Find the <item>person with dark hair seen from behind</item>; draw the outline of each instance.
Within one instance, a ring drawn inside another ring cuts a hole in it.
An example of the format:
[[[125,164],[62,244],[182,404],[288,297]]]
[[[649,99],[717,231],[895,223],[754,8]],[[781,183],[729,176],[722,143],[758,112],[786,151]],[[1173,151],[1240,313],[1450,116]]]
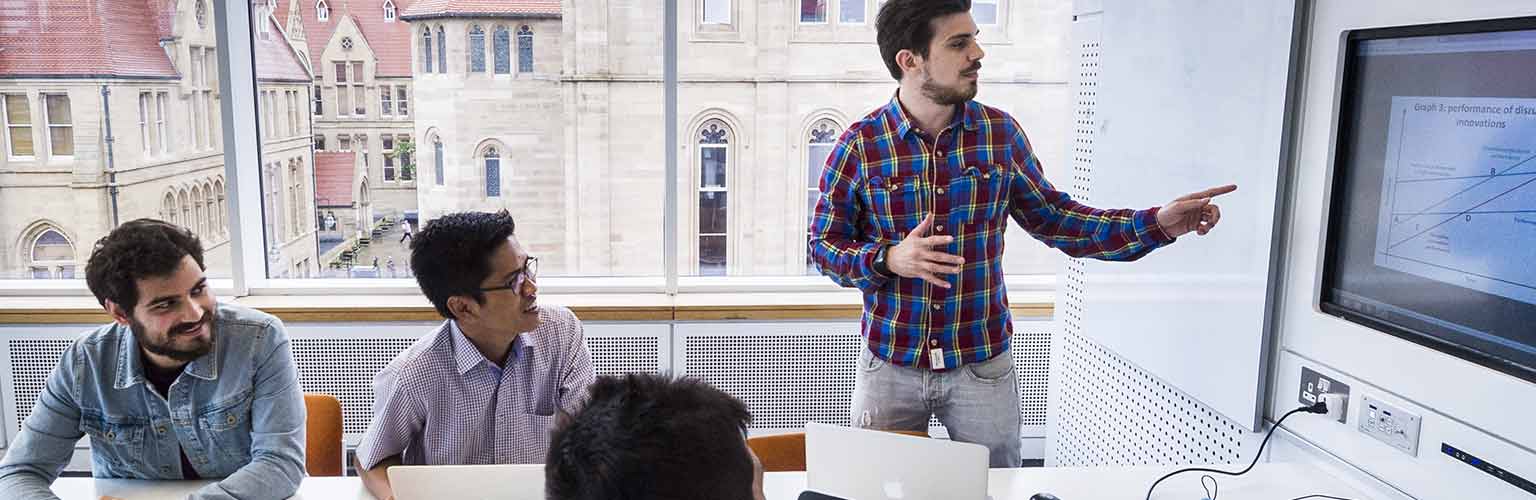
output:
[[[984,54],[968,0],[888,0],[876,16],[876,35],[881,57],[899,87],[887,103],[850,125],[833,146],[819,183],[820,193],[809,224],[808,250],[819,269],[842,286],[859,288],[865,297],[862,330],[866,343],[857,368],[851,414],[854,426],[886,430],[926,431],[931,414],[939,417],[954,440],[989,446],[992,467],[1021,466],[1020,401],[1009,342],[1012,329],[1002,266],[1004,234],[1010,216],[1036,239],[1069,255],[1116,261],[1135,260],[1187,233],[1207,234],[1221,218],[1213,197],[1236,190],[1231,184],[1183,196],[1160,208],[1107,210],[1084,206],[1051,186],[1020,124],[1006,112],[975,102]]]
[[[386,470],[395,465],[531,464],[543,461],[556,417],[579,409],[594,375],[579,319],[567,308],[537,304],[538,257],[529,255],[514,234],[514,219],[504,210],[497,213],[469,212],[448,214],[424,224],[411,241],[410,267],[422,292],[446,321],[395,357],[375,378],[374,415],[356,453],[356,466],[368,491],[381,500],[394,498]]]
[[[603,377],[591,386],[589,403],[554,431],[545,465],[547,500],[763,500],[763,467],[744,440],[751,417],[744,403],[700,380],[634,373],[619,377]]]
[[[191,499],[283,499],[295,493],[304,475],[305,409],[284,326],[277,318],[250,308],[217,302],[206,280],[202,245],[190,231],[161,221],[140,218],[120,225],[95,244],[86,268],[88,287],[114,321],[81,336],[66,349],[0,466],[0,490],[6,498],[55,499],[49,487],[69,462],[81,435],[90,436],[92,473],[95,477],[161,480],[220,479],[190,494]]]

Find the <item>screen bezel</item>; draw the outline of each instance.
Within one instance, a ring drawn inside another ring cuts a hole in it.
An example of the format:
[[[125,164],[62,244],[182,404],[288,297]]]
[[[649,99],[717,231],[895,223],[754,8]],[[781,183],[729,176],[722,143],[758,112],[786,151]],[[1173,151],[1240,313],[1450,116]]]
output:
[[[1348,125],[1355,122],[1358,57],[1358,47],[1361,42],[1371,40],[1528,30],[1536,30],[1536,16],[1352,30],[1343,34],[1341,77],[1337,94],[1334,144],[1327,202],[1328,209],[1318,304],[1318,308],[1324,313],[1452,355],[1536,384],[1536,366],[1529,366],[1427,333],[1346,308],[1338,303],[1335,288],[1339,282],[1338,244],[1344,224],[1341,204],[1348,193],[1343,192],[1347,161],[1353,154],[1354,130]]]

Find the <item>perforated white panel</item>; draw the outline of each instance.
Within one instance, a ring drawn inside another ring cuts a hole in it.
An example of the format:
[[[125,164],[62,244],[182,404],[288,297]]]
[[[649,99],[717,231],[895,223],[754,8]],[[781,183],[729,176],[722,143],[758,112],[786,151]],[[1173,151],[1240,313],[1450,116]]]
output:
[[[1061,332],[1051,344],[1049,381],[1050,385],[1046,461],[1049,466],[1074,466],[1200,464],[1234,463],[1246,459],[1242,450],[1249,436],[1240,426],[1218,415],[1083,335],[1083,302],[1092,285],[1082,260],[1065,259],[1061,274],[1062,289],[1058,290],[1058,308]],[[1069,193],[1078,201],[1091,202],[1094,173],[1094,137],[1100,124],[1097,108],[1101,53],[1100,14],[1080,15],[1073,22],[1077,65],[1074,120],[1073,177]]]
[[[1054,466],[1147,465],[1236,463],[1251,459],[1242,451],[1247,435],[1243,428],[1213,412],[1083,336],[1065,334],[1058,338],[1056,358],[1054,426],[1051,430],[1049,463]]]
[[[856,361],[863,343],[856,324],[834,324],[780,323],[776,324],[699,324],[679,325],[677,334],[680,344],[678,365],[685,375],[701,378],[746,402],[754,415],[754,431],[802,429],[807,421],[841,425],[849,425]],[[1016,369],[1019,374],[1022,421],[1025,427],[1045,425],[1048,394],[1048,371],[1051,343],[1049,322],[1016,321],[1013,342]],[[937,436],[948,435],[935,419],[930,421],[930,432]]]
[[[296,338],[291,340],[291,348],[298,371],[301,390],[305,392],[325,393],[336,397],[342,403],[343,434],[360,434],[365,432],[372,415],[372,405],[374,400],[373,379],[396,355],[411,345],[415,339],[407,338]]]
[[[22,423],[32,411],[38,396],[43,389],[48,376],[57,365],[63,352],[74,342],[69,339],[10,339],[7,343],[10,355],[9,366],[12,379],[12,386],[5,395],[11,398],[12,404],[16,411],[16,417],[12,424],[15,430],[19,431]]]
[[[662,361],[660,337],[600,337],[588,336],[585,340],[594,365],[594,371],[597,376],[618,375],[626,373],[659,373]]]

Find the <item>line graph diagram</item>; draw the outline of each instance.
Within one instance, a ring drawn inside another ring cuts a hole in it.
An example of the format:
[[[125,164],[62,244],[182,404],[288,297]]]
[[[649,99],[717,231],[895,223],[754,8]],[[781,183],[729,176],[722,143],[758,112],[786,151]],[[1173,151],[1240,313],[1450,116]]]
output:
[[[1375,257],[1375,265],[1536,305],[1536,99],[1393,97],[1387,141]]]

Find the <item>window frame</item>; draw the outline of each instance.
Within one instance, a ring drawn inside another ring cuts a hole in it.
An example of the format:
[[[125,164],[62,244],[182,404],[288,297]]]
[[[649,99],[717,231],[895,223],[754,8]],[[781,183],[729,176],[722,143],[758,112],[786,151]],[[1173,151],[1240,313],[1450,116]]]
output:
[[[521,24],[513,36],[516,41],[515,46],[517,54],[517,66],[514,74],[520,75],[525,74],[533,75],[536,71],[535,60],[535,34],[530,24]],[[528,56],[524,57],[524,40],[527,39],[526,51]]]
[[[688,263],[691,275],[702,277],[702,244],[705,237],[718,237],[724,239],[725,259],[721,276],[731,276],[735,253],[735,245],[732,238],[731,211],[731,187],[737,176],[734,170],[741,134],[735,121],[717,112],[703,114],[690,131],[688,143],[691,147],[689,184],[691,195],[688,205],[688,220],[691,236]],[[704,233],[699,221],[703,210],[702,197],[704,193],[721,193],[725,196],[726,214],[724,231],[719,233]],[[704,179],[704,154],[706,149],[723,151],[725,158],[723,167],[725,180],[723,186],[706,186]],[[718,125],[724,142],[707,144],[700,138],[711,125]]]
[[[33,273],[37,267],[46,267],[50,272],[50,280],[68,279],[53,275],[54,271],[65,265],[73,268],[70,274],[81,277],[81,263],[78,258],[78,247],[75,240],[71,237],[58,225],[46,220],[40,220],[29,224],[23,232],[24,235],[31,235],[21,239],[25,244],[20,250],[24,252],[26,272]],[[35,259],[36,247],[40,239],[50,232],[57,234],[62,238],[69,247],[74,258],[67,260],[51,260],[41,261]]]
[[[973,0],[972,10],[976,4],[991,4],[994,8],[994,18],[992,23],[985,23],[977,22],[977,27],[989,27],[993,28],[1000,27],[1005,25],[1005,0]]]
[[[203,103],[194,99],[188,103],[205,112],[211,110],[209,135],[223,144],[223,174],[213,176],[217,213],[215,219],[231,250],[230,276],[209,279],[215,292],[227,298],[253,297],[416,296],[420,292],[412,279],[289,279],[268,277],[263,227],[261,146],[255,130],[257,121],[250,111],[256,109],[258,96],[254,71],[252,9],[230,8],[231,2],[213,2],[215,30],[221,50],[208,49],[204,54],[217,57],[202,68],[217,67],[216,89],[197,87],[200,97],[217,91],[220,98]],[[687,215],[677,207],[688,200],[678,192],[678,177],[692,171],[687,154],[668,153],[666,160],[667,194],[665,201],[662,252],[666,255],[661,275],[633,277],[597,277],[553,276],[540,278],[541,291],[547,294],[595,294],[792,293],[846,291],[822,276],[734,276],[723,278],[687,276],[678,272],[679,254],[692,253],[678,245],[678,221]],[[74,280],[0,280],[0,297],[90,297],[79,269]],[[1050,293],[1055,290],[1055,275],[1011,275],[1005,278],[1010,292]],[[671,96],[663,110],[667,129],[681,128],[676,101],[677,80],[675,64],[663,71],[663,91]],[[677,38],[677,3],[666,0],[661,18],[664,33],[671,33],[676,43],[664,43],[664,62],[677,60]],[[668,134],[668,139],[686,147],[695,137],[686,129]],[[37,105],[31,101],[36,92],[26,94],[33,128],[37,128]],[[737,128],[733,147],[745,147],[744,131]],[[164,198],[179,203],[174,194],[177,189],[168,188]],[[424,143],[431,145],[436,137],[430,130]],[[203,137],[194,128],[190,133],[195,139]],[[34,130],[34,153],[40,143]],[[204,150],[219,145],[214,143],[199,147]],[[441,177],[434,175],[434,183],[443,182]],[[14,151],[7,141],[7,154]],[[179,204],[169,208],[179,213]]]
[[[831,26],[836,18],[834,15],[834,5],[840,0],[819,0],[827,2],[823,13],[824,19],[820,21],[804,21],[804,2],[809,0],[795,0],[794,7],[795,22],[798,26]]]
[[[12,92],[0,93],[0,132],[3,132],[8,161],[33,161],[37,158],[38,144],[36,133],[36,122],[35,117],[32,113],[31,92]],[[16,155],[10,132],[14,128],[25,128],[32,139],[32,155]],[[13,95],[20,96],[26,105],[25,115],[28,119],[28,123],[23,125],[14,125],[9,122],[9,101],[7,97]]]
[[[317,20],[322,23],[328,23],[330,16],[330,9],[327,0],[317,0],[315,7]]]
[[[49,161],[72,161],[75,155],[76,146],[73,133],[75,124],[73,117],[74,104],[69,101],[69,94],[63,91],[51,92],[45,91],[39,93],[39,101],[41,105],[41,116],[43,120],[43,133],[45,149],[48,153]],[[54,96],[64,97],[69,109],[69,123],[62,125],[55,125],[51,119],[48,98]],[[54,149],[53,129],[56,127],[67,127],[69,131],[70,147],[68,154],[55,154]]]

